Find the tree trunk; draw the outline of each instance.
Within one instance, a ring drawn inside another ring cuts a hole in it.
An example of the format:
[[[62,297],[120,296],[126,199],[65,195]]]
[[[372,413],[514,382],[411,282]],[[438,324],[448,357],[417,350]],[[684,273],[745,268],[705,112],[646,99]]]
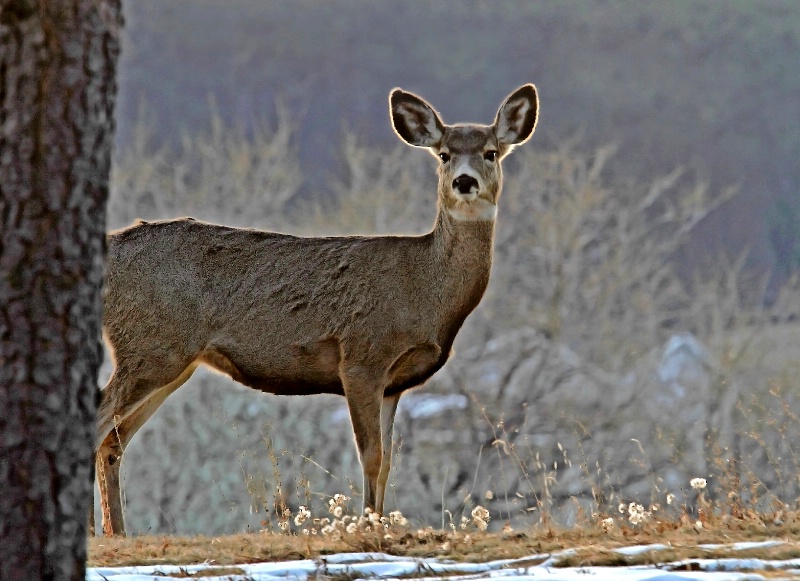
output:
[[[101,358],[101,290],[105,244],[105,208],[108,190],[116,85],[115,76],[122,22],[120,0],[0,0],[0,580],[85,579],[87,520],[92,495],[96,404],[98,396],[97,374]]]

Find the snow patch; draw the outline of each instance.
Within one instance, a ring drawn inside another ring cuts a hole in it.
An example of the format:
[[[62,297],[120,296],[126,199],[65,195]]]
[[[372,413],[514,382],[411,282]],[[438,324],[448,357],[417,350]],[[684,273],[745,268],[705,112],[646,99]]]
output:
[[[574,553],[573,549],[552,554],[536,555],[518,559],[507,559],[481,563],[465,563],[429,558],[413,558],[393,556],[380,553],[349,553],[329,555],[320,559],[237,565],[245,574],[204,577],[204,581],[306,581],[313,578],[345,576],[369,579],[400,579],[407,577],[420,581],[440,579],[444,576],[450,581],[473,581],[485,579],[501,579],[505,581],[531,581],[545,579],[552,581],[676,581],[680,580],[735,581],[764,580],[755,571],[774,569],[789,571],[800,566],[800,560],[777,561],[754,559],[691,559],[674,563],[625,567],[579,567],[559,568],[553,566],[562,558]],[[86,581],[166,581],[180,578],[169,575],[183,575],[217,567],[213,565],[201,564],[185,566],[168,565],[112,568],[110,566],[87,569]],[[663,543],[625,547],[615,550],[621,554],[634,555],[668,548]],[[776,540],[756,543],[738,543],[731,545],[703,545],[709,548],[727,548],[737,550],[767,547],[783,543]],[[532,562],[539,564],[525,565]]]

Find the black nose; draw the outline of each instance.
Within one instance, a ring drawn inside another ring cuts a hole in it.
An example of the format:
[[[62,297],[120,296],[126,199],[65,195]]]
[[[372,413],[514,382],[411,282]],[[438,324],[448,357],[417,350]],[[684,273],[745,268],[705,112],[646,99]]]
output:
[[[479,185],[477,179],[471,176],[465,175],[467,174],[463,174],[454,179],[452,186],[456,189],[463,194],[468,194],[473,187],[477,190]]]

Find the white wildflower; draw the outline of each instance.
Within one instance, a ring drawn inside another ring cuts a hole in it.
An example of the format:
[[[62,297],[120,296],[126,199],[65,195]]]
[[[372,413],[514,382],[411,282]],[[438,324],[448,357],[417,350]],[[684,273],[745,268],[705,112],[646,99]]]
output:
[[[651,515],[650,511],[645,511],[644,507],[639,504],[631,502],[628,506],[628,519],[631,524],[637,525],[647,520]]]
[[[337,541],[341,539],[341,531],[334,526],[328,525],[321,529],[321,534],[326,537],[334,541]]]
[[[344,505],[351,499],[343,494],[336,493],[332,498],[328,500],[328,509],[329,513],[333,514],[335,518],[341,518],[344,511]]]
[[[490,518],[489,511],[484,507],[478,505],[472,510],[471,514],[473,518],[479,518],[488,521]]]
[[[307,507],[303,505],[301,505],[298,510],[298,514],[294,517],[294,522],[296,526],[300,526],[306,522],[311,516],[311,514]]]
[[[406,526],[408,523],[407,519],[404,517],[400,511],[393,511],[389,513],[389,518],[390,524],[398,526]]]
[[[668,493],[666,496],[666,501],[667,505],[672,505],[675,499],[675,495],[671,493]]]
[[[346,528],[346,532],[349,534],[353,534],[357,531],[357,527],[356,523],[349,523]]]
[[[472,510],[471,514],[473,519],[473,523],[479,530],[484,531],[488,528],[488,522],[490,518],[489,510],[479,505]]]
[[[615,520],[611,517],[610,517],[603,519],[601,522],[601,526],[605,532],[608,532],[615,527]]]
[[[691,487],[696,490],[701,490],[706,488],[707,482],[705,478],[693,478],[690,482]]]

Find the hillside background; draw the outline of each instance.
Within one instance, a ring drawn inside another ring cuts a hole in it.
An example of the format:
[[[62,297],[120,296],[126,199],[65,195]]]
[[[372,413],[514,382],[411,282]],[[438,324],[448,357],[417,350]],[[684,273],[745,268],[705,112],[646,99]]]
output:
[[[661,497],[686,485],[689,477],[727,474],[747,488],[756,480],[776,498],[795,498],[797,463],[793,450],[796,324],[794,277],[800,262],[800,6],[797,2],[599,1],[576,3],[454,1],[383,3],[360,0],[288,1],[136,0],[125,4],[127,22],[120,71],[117,148],[110,226],[187,214],[210,220],[308,234],[423,232],[433,222],[434,165],[429,156],[400,146],[388,123],[386,96],[394,85],[420,93],[440,110],[445,121],[490,121],[503,97],[524,82],[536,82],[543,105],[534,141],[509,159],[492,284],[484,304],[470,319],[457,344],[458,356],[429,387],[443,399],[411,400],[399,417],[400,468],[394,475],[396,505],[425,525],[482,501],[507,521],[546,510],[606,510],[621,498]],[[280,399],[241,390],[219,376],[199,373],[135,438],[126,457],[129,530],[144,532],[211,532],[258,529],[281,494],[292,504],[345,491],[358,471],[342,401],[324,398]],[[487,501],[486,490],[502,491],[503,501]]]

